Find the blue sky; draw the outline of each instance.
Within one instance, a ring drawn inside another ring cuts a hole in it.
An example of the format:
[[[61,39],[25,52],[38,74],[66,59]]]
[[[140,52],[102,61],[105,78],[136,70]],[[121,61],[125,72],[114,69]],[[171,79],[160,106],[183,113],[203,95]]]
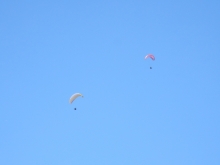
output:
[[[80,165],[132,165],[136,164],[141,165],[193,165],[220,164],[220,120],[220,71],[219,60],[220,44],[220,2],[216,0],[207,1],[203,0],[167,1],[158,0],[116,1],[67,1],[9,1],[0,2],[0,98],[0,164],[33,165],[45,164]],[[84,98],[79,98],[72,104],[68,103],[70,95],[77,92],[83,93]],[[144,60],[144,55],[151,53],[156,57],[156,61]]]

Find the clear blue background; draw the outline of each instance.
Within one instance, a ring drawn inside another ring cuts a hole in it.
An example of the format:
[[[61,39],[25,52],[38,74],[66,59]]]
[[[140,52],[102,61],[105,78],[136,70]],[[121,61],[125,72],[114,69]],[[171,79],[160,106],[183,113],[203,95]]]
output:
[[[0,164],[5,165],[74,165],[204,165],[220,165],[220,70],[219,62],[220,42],[220,0],[186,0],[182,1],[162,0],[120,0],[92,1],[88,0],[72,1],[68,0],[58,1],[24,1],[1,1],[0,2],[0,155]],[[68,102],[71,95],[77,92],[83,93],[84,98],[78,98],[72,105]],[[144,56],[149,53],[155,54],[156,60],[144,60]]]

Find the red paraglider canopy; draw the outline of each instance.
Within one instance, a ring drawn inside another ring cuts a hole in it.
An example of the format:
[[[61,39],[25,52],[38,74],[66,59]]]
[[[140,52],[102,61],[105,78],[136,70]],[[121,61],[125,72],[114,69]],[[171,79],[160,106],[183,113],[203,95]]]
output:
[[[153,54],[149,54],[145,56],[145,59],[150,58],[153,60],[155,60],[155,58]]]

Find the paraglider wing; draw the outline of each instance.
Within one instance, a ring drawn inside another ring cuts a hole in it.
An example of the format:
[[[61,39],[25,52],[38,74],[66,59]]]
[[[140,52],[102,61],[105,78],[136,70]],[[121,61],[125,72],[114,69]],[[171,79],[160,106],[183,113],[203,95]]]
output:
[[[155,60],[155,59],[154,55],[150,54],[149,54],[145,56],[145,59],[150,58],[153,60]]]
[[[69,101],[70,105],[76,98],[81,96],[82,98],[83,96],[83,95],[79,93],[77,93],[73,94],[70,98]]]

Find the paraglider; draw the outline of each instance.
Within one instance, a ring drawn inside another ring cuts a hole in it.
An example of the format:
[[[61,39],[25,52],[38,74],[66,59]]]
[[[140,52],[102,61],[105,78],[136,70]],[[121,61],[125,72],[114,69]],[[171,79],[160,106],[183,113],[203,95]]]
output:
[[[72,95],[69,100],[69,103],[72,104],[75,99],[81,96],[82,98],[83,96],[83,95],[79,93],[76,93]],[[76,110],[76,108],[73,109]]]
[[[153,54],[149,54],[145,56],[145,60],[149,58],[150,58],[154,61],[155,60],[155,56]],[[152,69],[152,67],[149,68]]]

